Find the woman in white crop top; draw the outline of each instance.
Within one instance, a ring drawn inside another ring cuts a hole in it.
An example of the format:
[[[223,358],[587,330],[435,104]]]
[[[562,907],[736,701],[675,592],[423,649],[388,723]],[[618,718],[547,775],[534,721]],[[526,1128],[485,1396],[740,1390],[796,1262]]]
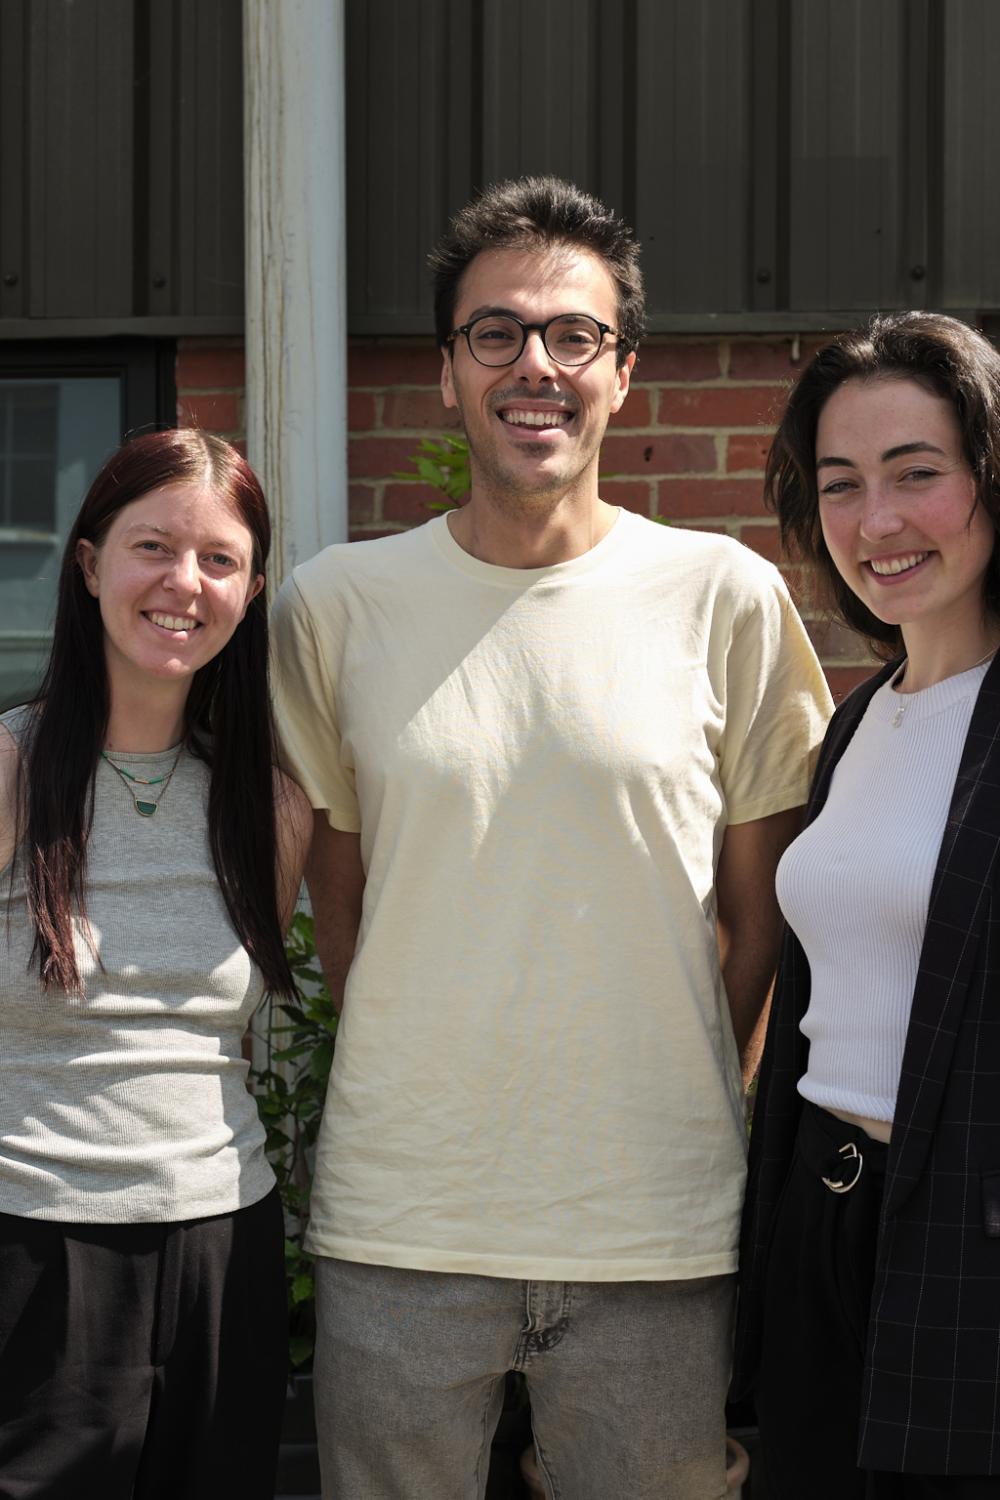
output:
[[[0,1495],[27,1500],[201,1500],[226,1495],[271,1500],[287,1368],[282,1214],[240,1048],[248,1020],[266,992],[295,993],[283,945],[309,839],[312,816],[300,791],[276,771],[267,674],[267,619],[263,586],[271,530],[259,481],[233,446],[194,430],[141,436],[111,456],[91,486],[64,550],[51,657],[38,698],[0,718],[0,1068]]]
[[[765,486],[786,543],[813,566],[838,618],[864,636],[888,665],[846,699],[830,724],[802,833],[778,868],[778,896],[788,924],[755,1112],[743,1236],[735,1392],[755,1395],[769,1500],[1000,1500],[1000,664],[1000,358],[984,336],[950,317],[916,313],[881,318],[819,351],[792,392],[769,457]]]

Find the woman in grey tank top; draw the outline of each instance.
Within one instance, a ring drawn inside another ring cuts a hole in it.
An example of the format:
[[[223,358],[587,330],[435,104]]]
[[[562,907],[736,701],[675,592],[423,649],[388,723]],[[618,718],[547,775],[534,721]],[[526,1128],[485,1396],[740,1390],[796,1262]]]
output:
[[[313,819],[304,797],[276,768],[268,686],[264,574],[271,529],[260,485],[243,457],[226,442],[193,430],[142,436],[112,455],[92,485],[65,547],[50,664],[37,700],[0,717],[0,862],[6,939],[0,952],[0,1500],[74,1500],[93,1493],[105,1500],[194,1500],[228,1494],[271,1500],[287,1365],[282,1216],[240,1047],[249,1019],[266,993],[294,993],[282,942],[300,880]]]

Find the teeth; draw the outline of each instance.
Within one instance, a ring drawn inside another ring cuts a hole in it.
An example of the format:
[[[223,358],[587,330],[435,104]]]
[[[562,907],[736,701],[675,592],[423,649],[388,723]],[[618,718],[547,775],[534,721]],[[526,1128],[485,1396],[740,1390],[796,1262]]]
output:
[[[880,576],[889,576],[898,574],[914,567],[930,555],[927,551],[902,557],[890,559],[870,559],[870,566],[875,573]]]
[[[501,419],[507,423],[537,427],[549,427],[558,426],[569,420],[569,413],[565,411],[529,411],[507,410],[500,413]]]
[[[198,622],[193,619],[185,617],[177,617],[151,612],[147,616],[153,623],[162,628],[177,631],[190,630],[196,627]]]

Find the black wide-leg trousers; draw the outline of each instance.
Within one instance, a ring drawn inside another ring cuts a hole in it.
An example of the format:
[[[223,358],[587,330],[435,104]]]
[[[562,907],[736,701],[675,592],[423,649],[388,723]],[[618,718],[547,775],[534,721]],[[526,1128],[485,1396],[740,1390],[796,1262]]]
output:
[[[272,1500],[287,1372],[287,1322],[281,1206],[276,1189],[260,1202],[230,1214],[175,1223],[119,1225],[59,1223],[0,1214],[0,1500],[174,1500]]]
[[[857,1467],[859,1412],[878,1230],[888,1147],[808,1102],[804,1105],[794,1161],[779,1207],[767,1268],[763,1347],[757,1402],[767,1500],[934,1500],[1000,1500],[1000,1476],[925,1476],[863,1471]],[[822,1180],[848,1185],[847,1191],[833,1192]]]

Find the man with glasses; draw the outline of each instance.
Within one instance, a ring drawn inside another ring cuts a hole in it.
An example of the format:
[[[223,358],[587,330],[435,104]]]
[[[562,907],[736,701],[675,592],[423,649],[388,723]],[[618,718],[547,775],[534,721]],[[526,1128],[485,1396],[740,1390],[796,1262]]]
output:
[[[294,572],[275,605],[278,706],[287,759],[317,811],[309,878],[323,968],[347,996],[316,1165],[309,1244],[318,1256],[317,1396],[325,1494],[355,1500],[468,1500],[482,1495],[507,1370],[526,1372],[539,1459],[551,1495],[573,1500],[636,1496],[705,1500],[724,1494],[723,1411],[744,1146],[740,1053],[748,1071],[777,943],[773,872],[806,795],[808,754],[821,736],[829,695],[777,571],[730,540],[657,525],[600,499],[599,448],[610,416],[626,401],[644,316],[637,246],[628,228],[593,198],[558,180],[529,178],[492,187],[458,215],[432,257],[444,405],[458,409],[468,440],[472,486],[467,504],[411,533],[329,550]]]

